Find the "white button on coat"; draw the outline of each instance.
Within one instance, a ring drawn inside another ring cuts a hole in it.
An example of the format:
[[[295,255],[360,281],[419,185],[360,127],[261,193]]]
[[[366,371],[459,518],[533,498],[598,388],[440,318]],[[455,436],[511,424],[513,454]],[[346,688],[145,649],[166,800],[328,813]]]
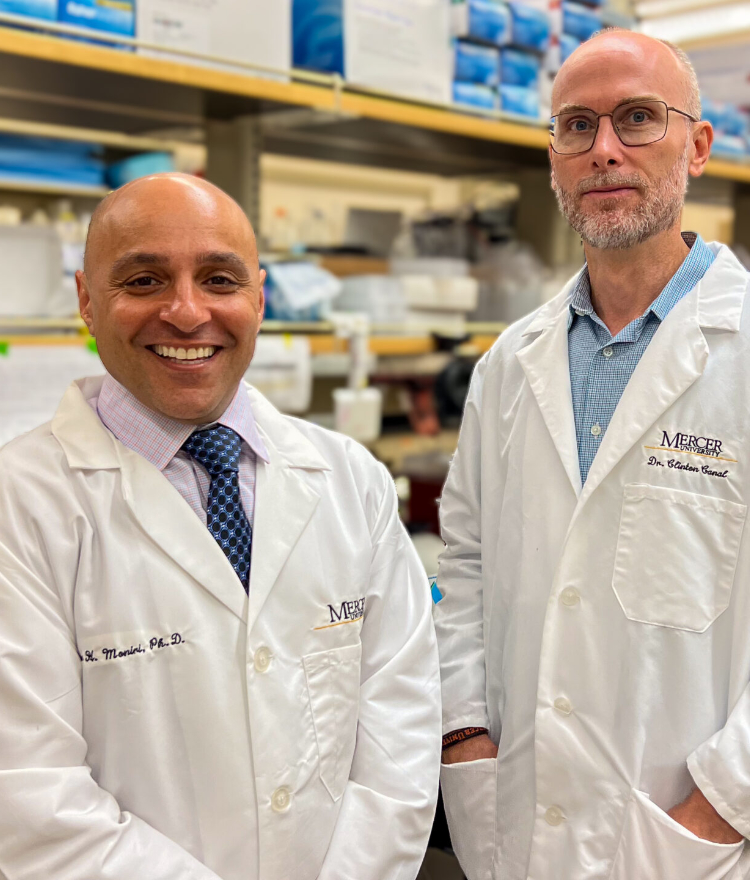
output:
[[[271,799],[272,809],[276,812],[282,813],[287,811],[291,804],[291,795],[289,789],[286,787],[280,787],[274,791]]]
[[[554,708],[559,712],[564,715],[570,715],[572,711],[572,706],[571,701],[564,697],[558,697],[554,702]]]
[[[569,287],[535,313],[507,329],[474,370],[458,445],[441,499],[441,529],[446,545],[437,575],[443,598],[434,610],[441,658],[444,731],[483,725],[501,747],[493,768],[454,765],[443,791],[452,842],[469,880],[538,880],[552,876],[572,880],[699,880],[750,877],[750,844],[720,847],[680,831],[666,813],[697,784],[746,838],[750,836],[750,558],[750,390],[750,304],[747,272],[725,246],[710,245],[717,257],[701,282],[668,313],[643,355],[601,441],[585,485],[581,485],[568,365]],[[720,458],[661,450],[693,435],[702,444],[721,445]],[[565,812],[564,833],[549,827],[543,813],[555,803]],[[575,709],[567,718],[549,709],[563,694]],[[669,460],[691,465],[689,470],[669,466]]]
[[[271,661],[271,652],[266,646],[262,646],[255,652],[254,659],[254,666],[257,672],[264,673],[268,671]]]
[[[561,824],[565,819],[564,813],[559,806],[550,806],[545,813],[545,821],[551,826],[556,826]]]

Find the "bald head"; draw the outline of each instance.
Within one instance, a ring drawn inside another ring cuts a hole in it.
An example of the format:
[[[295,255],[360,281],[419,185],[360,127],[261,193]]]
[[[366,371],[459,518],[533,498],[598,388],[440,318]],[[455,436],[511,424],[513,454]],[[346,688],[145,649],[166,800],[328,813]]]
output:
[[[209,217],[221,214],[246,235],[252,250],[257,253],[254,233],[246,216],[238,204],[222,190],[213,184],[192,175],[176,172],[168,172],[142,177],[128,183],[108,195],[98,204],[91,217],[87,234],[84,258],[84,271],[88,274],[96,263],[98,249],[125,224],[131,224],[146,213],[166,217],[177,206]]]
[[[656,73],[655,79],[665,82],[673,100],[663,97],[667,102],[682,109],[691,116],[700,120],[701,112],[700,91],[695,71],[686,53],[672,43],[642,34],[618,28],[609,28],[600,32],[576,49],[562,66],[555,80],[552,99],[553,114],[559,112],[559,107],[566,101],[565,92],[568,79],[588,70],[605,60],[616,72],[618,59],[628,57]]]
[[[253,355],[256,337],[263,317],[263,272],[259,269],[257,248],[252,227],[238,204],[213,184],[182,174],[161,174],[138,179],[111,194],[98,206],[89,228],[83,272],[77,274],[80,312],[90,331],[97,339],[99,354],[109,373],[151,410],[190,424],[205,424],[219,418],[232,400]]]

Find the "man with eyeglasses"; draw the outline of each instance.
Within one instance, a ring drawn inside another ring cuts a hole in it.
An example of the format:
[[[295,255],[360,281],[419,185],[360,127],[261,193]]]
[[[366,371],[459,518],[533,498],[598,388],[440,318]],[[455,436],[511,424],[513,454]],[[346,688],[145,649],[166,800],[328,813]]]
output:
[[[458,446],[440,504],[445,549],[439,568],[435,614],[442,668],[444,749],[441,781],[452,840],[468,880],[740,880],[750,872],[750,695],[750,528],[746,527],[750,422],[750,316],[745,304],[749,276],[728,248],[680,230],[687,178],[703,173],[712,143],[712,127],[702,120],[696,76],[686,56],[668,43],[616,29],[602,33],[579,48],[563,66],[554,84],[550,147],[552,182],[562,213],[582,238],[587,264],[556,298],[506,331],[475,369]]]

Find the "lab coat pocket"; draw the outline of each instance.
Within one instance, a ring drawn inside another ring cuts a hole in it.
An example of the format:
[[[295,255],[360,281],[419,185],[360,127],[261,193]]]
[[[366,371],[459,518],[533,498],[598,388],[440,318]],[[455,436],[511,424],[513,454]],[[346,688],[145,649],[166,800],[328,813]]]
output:
[[[634,621],[696,632],[704,632],[729,604],[747,507],[731,501],[670,488],[639,484],[625,485],[612,585],[616,596],[627,617]]]
[[[492,758],[441,766],[441,784],[446,815],[450,832],[452,845],[467,880],[491,880],[495,847],[496,804],[497,796],[497,760]]]
[[[350,645],[304,656],[303,661],[317,745],[320,777],[332,798],[337,801],[342,795],[349,777],[356,741],[359,699],[361,652],[361,644]]]
[[[621,840],[614,862],[610,880],[665,880],[670,877],[679,880],[727,880],[741,857],[745,841],[734,844],[717,844],[697,837],[674,820],[651,801],[647,794],[634,789],[627,807]]]

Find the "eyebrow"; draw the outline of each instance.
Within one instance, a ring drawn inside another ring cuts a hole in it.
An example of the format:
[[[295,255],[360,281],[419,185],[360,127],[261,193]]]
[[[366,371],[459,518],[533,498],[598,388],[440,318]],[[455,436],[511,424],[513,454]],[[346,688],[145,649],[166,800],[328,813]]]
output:
[[[638,103],[649,101],[662,101],[663,99],[654,95],[640,95],[627,98],[617,103],[615,107],[627,104]],[[560,115],[565,113],[585,110],[594,113],[590,107],[582,104],[563,104],[555,115]]]
[[[245,261],[237,254],[233,252],[206,252],[198,255],[197,261],[199,265],[210,265],[219,267],[223,267],[234,270],[238,274],[247,274],[249,270]]]
[[[152,252],[134,252],[127,253],[121,257],[112,265],[111,272],[116,275],[125,270],[139,266],[167,266],[170,262],[169,258],[165,255]],[[198,255],[197,260],[198,265],[209,265],[231,269],[240,274],[248,274],[248,268],[244,260],[234,252],[205,252]]]

